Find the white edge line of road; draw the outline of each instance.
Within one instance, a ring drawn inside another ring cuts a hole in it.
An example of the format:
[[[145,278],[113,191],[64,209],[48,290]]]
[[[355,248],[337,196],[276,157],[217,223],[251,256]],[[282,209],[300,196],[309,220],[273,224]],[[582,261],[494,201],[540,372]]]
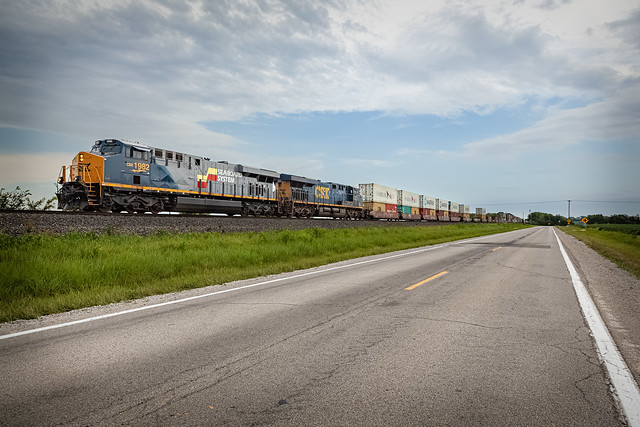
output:
[[[0,340],[12,338],[75,325],[104,319],[156,308],[169,305],[176,304],[230,292],[238,291],[249,288],[261,286],[273,283],[327,272],[390,259],[398,257],[407,256],[427,251],[443,248],[449,246],[483,239],[495,236],[495,234],[470,239],[466,239],[433,246],[424,247],[417,250],[387,256],[328,268],[265,281],[235,288],[222,290],[180,299],[136,308],[82,319],[13,333],[0,335]]]
[[[640,391],[633,376],[617,348],[593,301],[575,268],[568,256],[555,230],[553,230],[566,265],[570,274],[574,288],[585,318],[592,332],[600,359],[604,363],[609,374],[612,388],[618,398],[630,427],[640,427]]]

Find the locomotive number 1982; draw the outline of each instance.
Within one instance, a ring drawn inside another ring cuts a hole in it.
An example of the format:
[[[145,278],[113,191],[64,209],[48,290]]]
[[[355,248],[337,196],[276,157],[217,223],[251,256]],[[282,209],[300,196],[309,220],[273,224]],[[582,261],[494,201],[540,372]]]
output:
[[[150,165],[146,163],[134,162],[136,163],[127,163],[127,166],[133,167],[131,172],[137,172],[148,173],[150,168]]]

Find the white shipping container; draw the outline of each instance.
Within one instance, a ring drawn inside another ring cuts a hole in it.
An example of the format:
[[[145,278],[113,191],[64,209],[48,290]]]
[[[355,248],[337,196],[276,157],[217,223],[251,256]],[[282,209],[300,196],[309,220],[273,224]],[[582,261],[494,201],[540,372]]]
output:
[[[468,205],[464,205],[464,213],[466,214],[470,214],[470,206]]]
[[[467,206],[463,204],[459,204],[459,208],[458,212],[461,214],[464,214],[465,210],[465,206]]]
[[[476,208],[476,215],[486,215],[486,208]]]
[[[459,204],[455,202],[449,202],[449,210],[450,212],[459,213]]]
[[[436,210],[437,208],[436,199],[432,197],[421,195],[420,196],[420,208],[425,209],[431,209]]]
[[[397,204],[402,206],[406,206],[418,208],[420,207],[419,201],[420,197],[417,193],[414,193],[402,190],[398,190]]]
[[[449,211],[449,205],[447,200],[440,199],[436,199],[437,201],[437,206],[438,206],[437,210],[442,211]]]
[[[378,184],[368,183],[368,184],[359,184],[360,192],[364,202],[370,202],[396,205],[398,201],[398,195],[396,189]]]

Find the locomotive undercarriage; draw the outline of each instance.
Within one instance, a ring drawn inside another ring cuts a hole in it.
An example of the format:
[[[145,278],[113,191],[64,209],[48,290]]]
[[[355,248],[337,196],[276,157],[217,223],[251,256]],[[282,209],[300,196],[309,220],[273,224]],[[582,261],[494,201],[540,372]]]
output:
[[[100,189],[78,182],[65,182],[58,192],[58,208],[66,210],[77,210],[118,213],[126,211],[128,213],[143,213],[150,212],[154,214],[164,211],[170,211],[200,213],[223,213],[230,215],[278,217],[282,216],[308,218],[313,217],[329,217],[345,219],[364,219],[365,211],[347,206],[341,207],[321,206],[290,201],[278,204],[274,201],[262,200],[241,201],[200,197],[188,197],[159,193],[121,191],[102,186],[102,195]]]
[[[283,216],[307,218],[314,217],[326,217],[350,219],[363,219],[364,215],[362,210],[353,208],[345,207],[319,206],[314,204],[306,204],[304,203],[296,202],[294,203],[284,204],[284,209],[281,209]]]
[[[187,197],[159,194],[131,193],[111,193],[104,196],[103,202],[99,210],[106,212],[120,212],[125,210],[129,213],[140,213],[149,212],[156,214],[162,211],[188,212],[195,213],[220,213],[230,215],[239,214],[243,216],[276,216],[278,211],[275,202],[261,201],[240,201],[224,199],[201,197]]]
[[[150,212],[153,214],[157,214],[162,211],[167,210],[166,208],[172,204],[168,196],[157,194],[135,193],[129,193],[110,191],[104,193],[101,204],[95,209],[101,212],[111,212],[116,213],[124,211],[131,213],[141,213]]]
[[[278,211],[277,206],[274,202],[253,201],[249,202],[243,202],[242,205],[241,216],[266,216],[270,217],[278,215]]]
[[[221,213],[229,215],[239,214],[243,216],[280,216],[277,204],[272,201],[241,201],[201,197],[186,197],[156,193],[121,191],[108,189],[102,186],[102,196],[99,188],[78,182],[65,182],[57,192],[58,200],[58,208],[65,210],[77,210],[119,213],[125,211],[129,213],[141,213],[150,212],[154,214],[164,211],[170,211],[200,213]]]

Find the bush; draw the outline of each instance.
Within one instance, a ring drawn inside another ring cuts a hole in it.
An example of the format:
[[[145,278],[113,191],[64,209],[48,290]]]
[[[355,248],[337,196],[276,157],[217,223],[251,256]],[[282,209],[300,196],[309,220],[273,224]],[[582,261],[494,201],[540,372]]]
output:
[[[5,191],[5,188],[0,188],[0,209],[5,210],[20,210],[24,209],[33,210],[49,210],[53,208],[57,198],[54,196],[48,199],[44,198],[34,201],[30,199],[31,193],[29,190],[22,190],[18,185],[14,191]]]

